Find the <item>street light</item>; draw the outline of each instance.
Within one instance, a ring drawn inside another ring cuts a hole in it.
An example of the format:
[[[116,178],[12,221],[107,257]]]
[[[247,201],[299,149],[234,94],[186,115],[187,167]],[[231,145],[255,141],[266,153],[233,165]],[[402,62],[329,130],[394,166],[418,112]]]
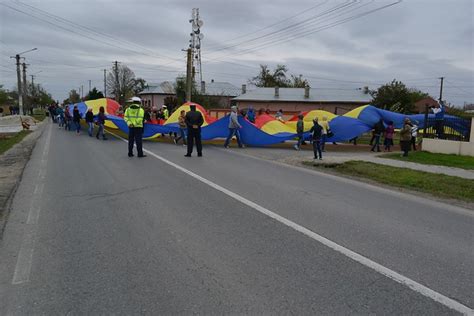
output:
[[[19,110],[20,116],[22,112],[23,114],[23,95],[24,91],[23,91],[21,83],[20,66],[20,55],[25,54],[29,52],[37,50],[39,48],[34,48],[29,50],[28,50],[10,57],[10,58],[14,58],[16,59],[17,73],[18,96]]]

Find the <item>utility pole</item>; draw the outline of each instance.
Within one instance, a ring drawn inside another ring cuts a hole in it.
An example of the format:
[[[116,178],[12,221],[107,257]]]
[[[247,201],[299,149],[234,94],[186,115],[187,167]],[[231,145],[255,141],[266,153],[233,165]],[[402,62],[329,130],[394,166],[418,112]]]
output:
[[[81,102],[83,98],[83,85],[81,85]]]
[[[106,69],[103,70],[104,74],[104,95],[105,99],[107,97],[106,86]]]
[[[25,115],[25,113],[28,109],[29,108],[26,101],[27,101],[27,86],[26,73],[26,69],[27,65],[24,61],[22,64],[23,70],[22,75],[23,73],[23,88],[22,90],[24,107],[27,109],[24,109],[23,115]],[[20,112],[21,114],[21,109]]]
[[[29,75],[31,76],[32,90],[32,105],[34,105],[36,101],[35,102],[35,98],[36,94],[35,91],[34,79],[35,75]]]
[[[91,88],[91,80],[87,80],[89,81],[89,94],[90,96]]]
[[[120,102],[119,82],[118,65],[118,61],[116,61],[114,62],[114,66],[115,84],[115,93],[114,91],[115,97],[115,101]]]
[[[16,62],[17,70],[17,79],[18,97],[19,113],[21,114],[23,111],[23,100],[22,91],[23,91],[21,82],[20,65],[20,55],[33,51],[37,50],[37,48],[33,48],[33,49],[28,50],[10,57],[11,58],[15,58]]]
[[[21,80],[20,59],[20,54],[16,54],[15,56],[17,69],[17,80],[18,98],[19,110],[20,116],[23,112],[23,95],[22,91],[23,91]]]
[[[440,87],[440,93],[439,100],[441,103],[442,99],[443,89],[443,85],[444,77],[440,77],[439,79],[441,80]]]
[[[187,102],[191,102],[192,86],[193,82],[192,73],[192,49],[188,47],[187,54],[187,59],[186,78],[186,100]]]

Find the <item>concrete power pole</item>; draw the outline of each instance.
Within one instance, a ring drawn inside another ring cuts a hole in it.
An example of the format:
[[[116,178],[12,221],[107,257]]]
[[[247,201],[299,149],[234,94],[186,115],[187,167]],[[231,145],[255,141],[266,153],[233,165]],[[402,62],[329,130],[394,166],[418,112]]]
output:
[[[440,87],[440,94],[439,99],[440,103],[442,101],[443,87],[444,77],[440,77],[439,79],[441,80]]]
[[[104,95],[105,99],[107,97],[106,86],[106,69],[103,70],[104,74]]]
[[[27,100],[27,93],[28,93],[27,89],[26,70],[27,64],[23,62],[22,65],[23,69],[22,73],[23,79],[23,87],[22,91],[23,97],[22,97],[24,105],[24,109],[23,115],[27,114],[25,113],[28,109]],[[23,110],[20,110],[20,114],[22,111]]]
[[[23,95],[22,90],[23,92],[21,80],[20,60],[20,55],[18,54],[15,55],[17,70],[17,82],[18,96],[19,112],[20,116],[23,112]]]
[[[29,75],[31,76],[32,90],[32,106],[35,105],[36,101],[34,100],[36,100],[35,96],[36,98],[36,93],[35,89],[34,80],[35,75]]]
[[[192,73],[192,49],[188,47],[187,54],[187,59],[186,78],[186,101],[191,103],[192,93],[193,78]]]

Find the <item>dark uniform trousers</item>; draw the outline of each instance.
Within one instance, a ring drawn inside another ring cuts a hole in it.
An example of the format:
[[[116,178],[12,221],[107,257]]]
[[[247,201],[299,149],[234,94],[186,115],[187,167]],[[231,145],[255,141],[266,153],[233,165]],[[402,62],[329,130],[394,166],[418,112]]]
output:
[[[188,130],[187,149],[187,154],[190,155],[192,154],[194,143],[195,141],[198,154],[199,155],[203,154],[202,153],[201,132],[201,128],[193,128],[189,126],[187,130]]]
[[[143,156],[142,143],[143,128],[141,127],[129,127],[128,144],[128,151],[129,155],[133,154],[133,150],[134,142],[136,142],[138,156]]]

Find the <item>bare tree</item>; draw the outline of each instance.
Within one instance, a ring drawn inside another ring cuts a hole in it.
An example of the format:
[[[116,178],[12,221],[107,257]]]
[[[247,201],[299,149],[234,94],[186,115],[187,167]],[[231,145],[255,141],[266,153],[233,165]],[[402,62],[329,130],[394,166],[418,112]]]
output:
[[[133,96],[136,91],[135,87],[137,83],[134,72],[126,65],[118,64],[117,68],[113,67],[111,71],[108,73],[106,82],[107,86],[107,90],[111,92],[109,93],[114,96],[115,100],[121,104],[124,104],[125,100]]]

